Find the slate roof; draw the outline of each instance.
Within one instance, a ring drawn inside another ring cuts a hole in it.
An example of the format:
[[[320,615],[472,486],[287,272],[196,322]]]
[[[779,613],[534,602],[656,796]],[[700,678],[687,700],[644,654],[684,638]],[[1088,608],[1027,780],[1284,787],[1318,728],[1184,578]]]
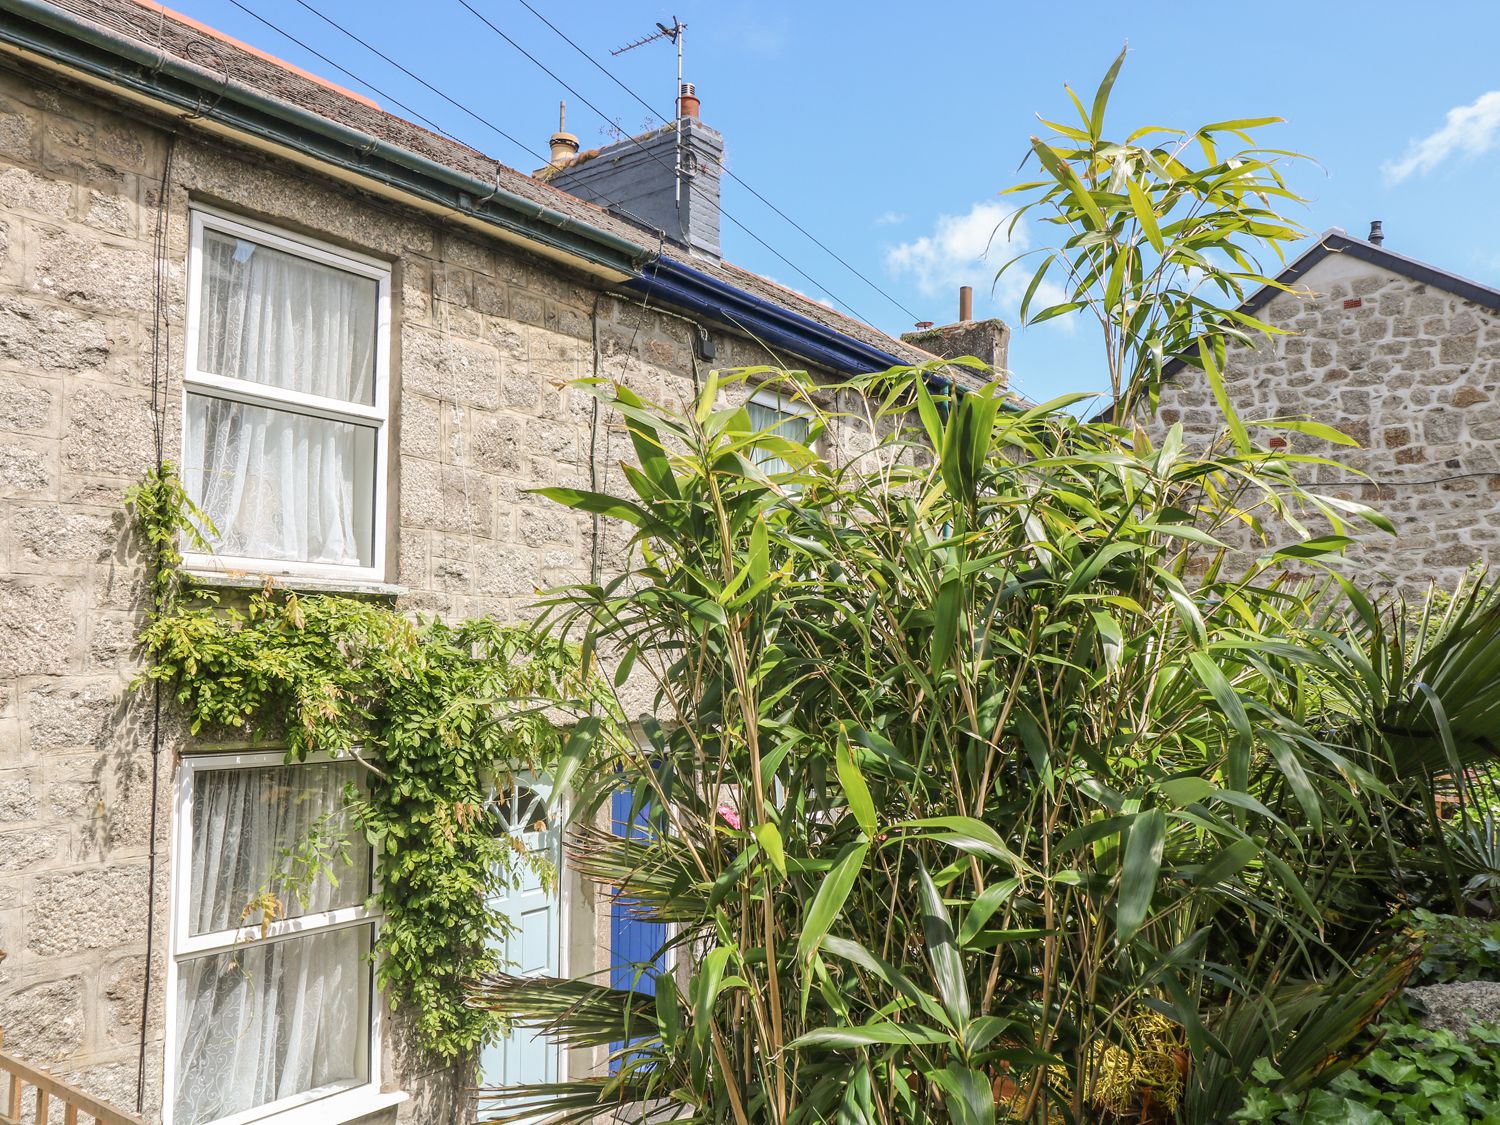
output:
[[[1350,236],[1340,228],[1332,228],[1321,235],[1316,243],[1286,267],[1277,278],[1282,284],[1295,287],[1312,268],[1331,255],[1341,254],[1376,265],[1413,280],[1454,294],[1492,311],[1500,312],[1500,289],[1484,285],[1430,264],[1398,253],[1366,240]],[[1240,305],[1241,310],[1253,314],[1282,291],[1265,285]]]
[[[1316,265],[1333,255],[1342,254],[1380,267],[1410,279],[1454,294],[1496,313],[1500,313],[1500,290],[1348,234],[1340,228],[1330,228],[1319,236],[1315,243],[1285,267],[1275,278],[1283,285],[1295,289]],[[1285,290],[1271,286],[1261,286],[1238,306],[1240,311],[1255,315]],[[1163,376],[1170,379],[1191,365],[1179,357],[1169,361],[1163,368]],[[1112,405],[1098,416],[1107,417],[1114,410]]]
[[[494,182],[499,188],[639,245],[647,256],[656,253],[661,245],[659,234],[508,166],[467,145],[414,124],[353,93],[238,42],[169,9],[136,0],[51,0],[54,6],[205,69],[219,69],[234,82],[402,148],[481,180]],[[667,254],[712,277],[776,303],[819,324],[911,363],[927,362],[936,357],[764,277],[724,262]]]

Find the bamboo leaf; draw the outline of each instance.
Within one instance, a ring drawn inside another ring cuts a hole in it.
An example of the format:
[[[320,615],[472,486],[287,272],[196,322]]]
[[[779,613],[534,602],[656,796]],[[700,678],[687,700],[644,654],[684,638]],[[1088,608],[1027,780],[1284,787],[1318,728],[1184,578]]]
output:
[[[776,825],[767,821],[755,824],[752,830],[755,837],[776,872],[784,877],[788,871],[782,835]]]
[[[830,1049],[844,1049],[883,1045],[903,1045],[914,1046],[950,1044],[954,1039],[951,1033],[919,1025],[888,1022],[847,1027],[825,1027],[806,1032],[787,1045],[792,1049],[815,1047]]]
[[[852,751],[846,739],[840,739],[836,752],[836,772],[850,810],[861,830],[867,837],[873,839],[877,833],[877,823],[874,802],[866,780],[854,760]]]
[[[1153,808],[1137,814],[1125,839],[1117,897],[1116,918],[1116,936],[1123,945],[1134,938],[1144,924],[1156,892],[1164,845],[1166,821],[1162,810]]]
[[[923,919],[924,944],[943,1005],[953,1025],[960,1027],[967,1023],[970,1015],[969,998],[962,960],[948,913],[926,867],[918,862],[918,882]]]
[[[817,949],[842,909],[862,868],[870,846],[866,839],[845,846],[820,886],[809,907],[798,942],[798,957],[802,960],[809,958]]]

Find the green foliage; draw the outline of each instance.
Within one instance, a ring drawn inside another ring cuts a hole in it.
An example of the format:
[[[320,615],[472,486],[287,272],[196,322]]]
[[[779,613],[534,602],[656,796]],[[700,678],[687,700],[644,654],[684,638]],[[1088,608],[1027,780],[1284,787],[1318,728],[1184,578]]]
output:
[[[206,551],[211,549],[205,535],[215,534],[212,523],[188,496],[172,463],[164,461],[139,483],[128,488],[124,497],[126,505],[133,511],[138,532],[142,536],[150,564],[154,607],[158,613],[175,606],[183,588],[181,543],[187,541],[195,550]]]
[[[1404,915],[1403,920],[1414,938],[1421,946],[1422,955],[1409,982],[1413,985],[1439,984],[1460,981],[1489,980],[1500,981],[1500,921],[1439,915],[1424,909],[1415,909]]]
[[[1159,434],[1070,415],[1082,395],[1013,410],[1000,383],[960,394],[917,367],[857,379],[877,417],[834,419],[858,458],[835,464],[822,450],[760,431],[720,393],[734,381],[767,379],[811,400],[805,378],[766,370],[713,374],[687,409],[645,401],[624,385],[585,381],[629,431],[635,456],[615,494],[544,489],[553,501],[630,524],[634,548],[618,576],[558,592],[548,605],[556,635],[576,635],[656,685],[641,749],[620,770],[575,772],[585,809],[626,790],[652,825],[639,839],[574,827],[576,866],[671,926],[683,977],[660,976],[654,997],[585,980],[486,978],[474,1002],[554,1027],[570,1046],[632,1042],[613,1075],[507,1089],[497,1121],[578,1121],[670,1103],[674,1121],[750,1125],[994,1125],[997,1121],[1227,1121],[1256,1058],[1278,1069],[1277,1092],[1297,1095],[1328,1081],[1361,1050],[1361,1034],[1411,972],[1408,950],[1382,946],[1392,862],[1388,825],[1408,813],[1417,839],[1436,773],[1494,756],[1491,722],[1500,691],[1500,592],[1477,584],[1413,637],[1342,578],[1300,583],[1351,543],[1351,522],[1390,527],[1370,509],[1302,487],[1297,470],[1319,459],[1255,445],[1252,424],[1231,418],[1230,438],[1192,447],[1180,425]],[[1145,396],[1174,333],[1208,332],[1207,364],[1238,328],[1152,281],[1138,284],[1110,209],[1186,191],[1213,233],[1191,253],[1236,258],[1235,237],[1276,241],[1287,228],[1239,193],[1272,175],[1252,159],[1240,181],[1226,159],[1196,180],[1167,158],[1098,141],[1110,75],[1075,152],[1037,153],[1061,184],[1077,285],[1106,285],[1112,373]],[[1120,157],[1121,180],[1069,166]],[[1191,219],[1176,217],[1169,237],[1197,238]],[[1320,435],[1314,422],[1267,421]]]
[[[302,595],[268,585],[237,604],[223,604],[200,590],[195,603],[176,569],[178,536],[192,534],[188,503],[170,466],[130,493],[142,537],[171,576],[156,579],[165,607],[151,616],[139,635],[149,663],[142,682],[161,684],[183,710],[193,734],[225,740],[247,739],[286,748],[289,762],[317,754],[356,758],[370,770],[367,793],[349,792],[350,810],[374,849],[378,905],[384,916],[378,939],[377,976],[394,1001],[412,1014],[421,1044],[441,1058],[465,1057],[501,1027],[493,1013],[465,1005],[465,984],[500,967],[495,951],[509,921],[486,903],[510,884],[529,860],[496,826],[488,803],[508,789],[515,771],[553,769],[565,742],[557,722],[609,704],[584,671],[576,646],[483,619],[455,624],[408,617],[385,604],[337,595]],[[285,871],[267,873],[267,891],[251,907],[269,921],[281,907],[279,899],[322,873],[335,877],[346,849],[321,831],[288,850]]]
[[[1457,1125],[1500,1120],[1500,1028],[1482,1025],[1471,1028],[1466,1042],[1447,1029],[1427,1030],[1414,1023],[1390,1022],[1373,1028],[1379,1044],[1355,1066],[1339,1074],[1326,1086],[1303,1095],[1271,1093],[1264,1084],[1251,1085],[1244,1104],[1231,1120],[1269,1125]],[[1280,1075],[1262,1060],[1253,1073],[1260,1082],[1274,1082]]]
[[[606,1103],[675,1099],[702,1121],[965,1120],[1139,1117],[1150,1107],[1111,1088],[1102,1044],[1126,1044],[1145,1012],[1166,1014],[1177,1038],[1153,1051],[1184,1058],[1180,1105],[1183,1121],[1224,1120],[1241,1099],[1240,1073],[1269,1056],[1295,1093],[1323,1081],[1411,970],[1403,950],[1348,967],[1371,943],[1340,915],[1363,854],[1379,850],[1380,814],[1402,777],[1385,735],[1395,714],[1402,744],[1421,760],[1440,738],[1406,674],[1418,666],[1443,685],[1441,654],[1468,650],[1441,629],[1401,661],[1365,623],[1359,592],[1336,581],[1297,587],[1280,570],[1308,567],[1344,540],[1307,534],[1223,568],[1221,535],[1250,503],[1292,515],[1311,508],[1338,530],[1348,512],[1298,487],[1285,454],[1187,449],[1176,427],[1155,447],[1143,433],[1078,421],[1055,404],[1006,412],[1001,387],[935,400],[916,371],[893,371],[864,383],[884,409],[866,462],[834,468],[812,449],[782,450],[790,468],[768,478],[749,455],[760,439],[742,410],[713,408],[726,376],[714,374],[691,414],[647,403],[622,386],[594,387],[625,418],[642,465],[612,509],[638,526],[639,565],[609,585],[569,589],[552,602],[560,631],[584,623],[594,641],[659,672],[656,712],[642,720],[650,745],[629,771],[591,779],[655,805],[656,834],[636,841],[575,829],[579,867],[679,927],[673,943],[694,951],[685,995],[661,983],[650,1007],[602,985],[499,979],[478,997],[509,1016],[556,1021],[575,1044],[638,1039],[618,1077],[514,1090],[510,1110],[521,1117],[551,1097],[580,1120]],[[1443,711],[1460,756],[1480,752],[1466,731],[1500,694],[1495,676],[1470,678]],[[1482,625],[1495,619],[1493,593],[1470,601]],[[570,493],[564,503],[603,506],[605,499]]]
[[[1250,292],[1264,285],[1286,288],[1265,271],[1256,254],[1270,249],[1280,262],[1285,247],[1306,233],[1276,210],[1276,204],[1301,200],[1287,188],[1281,167],[1297,154],[1254,146],[1252,132],[1281,119],[1270,117],[1214,122],[1191,130],[1143,128],[1120,140],[1105,136],[1107,100],[1126,56],[1120,53],[1088,107],[1069,89],[1079,123],[1043,121],[1055,135],[1030,141],[1041,177],[1008,190],[1029,197],[1010,220],[1012,226],[1028,213],[1059,229],[1059,243],[1021,257],[1040,256],[1021,307],[1022,322],[1030,324],[1086,310],[1103,329],[1108,376],[1119,419],[1129,417],[1141,401],[1155,402],[1165,364],[1177,357],[1205,371],[1239,445],[1249,440],[1228,406],[1220,377],[1226,341],[1280,330],[1236,308]],[[1033,313],[1035,301],[1051,292],[1059,298]],[[1246,148],[1224,149],[1225,142],[1243,142]]]

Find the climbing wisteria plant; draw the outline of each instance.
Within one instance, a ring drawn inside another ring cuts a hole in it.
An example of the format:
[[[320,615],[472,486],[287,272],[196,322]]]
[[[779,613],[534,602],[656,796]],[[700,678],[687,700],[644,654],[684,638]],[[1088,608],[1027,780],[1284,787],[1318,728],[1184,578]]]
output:
[[[548,1026],[567,1046],[615,1052],[597,1076],[495,1091],[494,1121],[596,1117],[748,1124],[1227,1121],[1257,1060],[1273,1097],[1329,1080],[1411,968],[1408,950],[1382,933],[1387,828],[1434,774],[1492,754],[1484,729],[1500,699],[1500,610],[1494,590],[1478,586],[1419,638],[1395,629],[1353,584],[1321,569],[1351,542],[1349,521],[1390,530],[1378,513],[1297,483],[1306,456],[1260,446],[1226,404],[1226,438],[1193,449],[1181,430],[1078,420],[1075,397],[1018,409],[999,380],[960,393],[937,366],[895,369],[859,380],[874,417],[824,416],[803,377],[764,370],[711,375],[696,402],[678,410],[604,381],[586,384],[629,429],[634,456],[616,493],[544,489],[550,500],[633,528],[630,564],[610,580],[556,591],[547,619],[655,690],[638,745],[601,772],[563,763],[580,796],[569,852],[583,873],[613,888],[669,935],[634,987],[490,974],[473,1002]],[[1079,288],[1136,277],[1122,208],[1150,241],[1199,237],[1163,217],[1178,196],[1211,230],[1212,253],[1236,262],[1295,230],[1269,211],[1233,216],[1248,197],[1192,179],[1176,158],[1101,139],[1113,69],[1069,148],[1036,149],[1052,183],[1039,189],[1070,225],[1070,276]],[[1144,397],[1183,322],[1179,294],[1134,281],[1100,307],[1129,315],[1106,335],[1111,379]],[[741,380],[769,381],[806,400],[822,425],[867,432],[839,445],[868,451],[848,461],[754,425],[721,391]],[[598,829],[588,812],[624,790],[650,827],[628,840]],[[1245,322],[1196,312],[1190,324],[1214,362]],[[1205,140],[1215,177],[1270,175],[1258,158],[1221,155]],[[1248,121],[1192,133],[1249,132]]]
[[[377,904],[383,917],[377,940],[377,977],[426,1050],[445,1060],[468,1058],[505,1027],[494,1013],[466,1005],[466,986],[485,972],[504,967],[498,951],[514,923],[490,901],[543,864],[542,877],[552,877],[544,857],[524,854],[498,825],[491,807],[520,771],[555,770],[570,727],[583,716],[594,731],[612,731],[612,698],[581,661],[577,645],[484,618],[454,622],[411,616],[381,600],[329,594],[303,595],[271,582],[238,598],[199,586],[181,568],[180,542],[208,551],[212,529],[167,463],[127,495],[152,567],[154,604],[138,638],[148,663],[139,686],[160,687],[197,739],[278,747],[292,763],[318,753],[360,762],[367,779],[335,817],[321,819],[307,840],[290,841],[255,900],[244,904],[246,925],[264,925],[288,913],[286,899],[317,876],[347,874],[350,841],[340,832],[355,824],[373,848]]]

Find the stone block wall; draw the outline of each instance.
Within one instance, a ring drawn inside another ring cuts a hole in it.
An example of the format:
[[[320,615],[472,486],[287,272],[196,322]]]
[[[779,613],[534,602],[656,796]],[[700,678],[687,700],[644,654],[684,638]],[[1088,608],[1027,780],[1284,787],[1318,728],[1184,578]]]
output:
[[[169,713],[158,731],[150,700],[129,686],[141,667],[132,638],[147,606],[146,574],[126,523],[121,494],[156,463],[158,425],[168,459],[180,451],[189,203],[200,201],[387,260],[393,264],[393,512],[387,575],[403,608],[429,613],[524,618],[538,588],[587,576],[596,551],[608,567],[624,549],[620,530],[595,548],[591,523],[526,494],[542,485],[588,485],[592,457],[608,482],[629,444],[569,381],[598,372],[659,399],[690,397],[695,369],[689,323],[528,254],[176,124],[177,139],[143,112],[45,76],[0,69],[0,951],[0,1021],[8,1048],[121,1107],[135,1108],[139,1060],[145,1059],[145,1118],[155,1120],[161,1107],[172,792],[177,757],[189,746]],[[390,1021],[385,1084],[411,1092],[398,1119],[435,1125],[461,1120],[463,1073],[434,1066],[405,1047],[398,1021]],[[720,367],[776,362],[748,340],[716,332]],[[574,935],[592,931],[590,889],[575,884]],[[144,1003],[148,912],[155,910],[150,1002]],[[166,253],[159,264],[153,246],[157,221],[165,222]],[[154,296],[158,266],[166,295],[158,325]],[[574,937],[574,956],[602,955]],[[153,346],[162,357],[153,387]]]
[[[1459,296],[1365,261],[1332,253],[1303,278],[1308,293],[1280,293],[1257,315],[1290,334],[1258,340],[1254,347],[1233,347],[1225,374],[1228,392],[1243,420],[1302,417],[1333,426],[1360,443],[1357,450],[1281,431],[1294,451],[1329,456],[1341,465],[1308,467],[1301,477],[1322,492],[1367,503],[1393,520],[1399,534],[1393,537],[1360,523],[1345,565],[1373,588],[1419,593],[1432,581],[1451,589],[1469,566],[1500,561],[1500,316]],[[1184,369],[1164,388],[1156,427],[1178,422],[1198,441],[1212,440],[1223,424],[1209,388],[1197,372]],[[1261,430],[1256,437],[1262,441],[1277,431]]]

